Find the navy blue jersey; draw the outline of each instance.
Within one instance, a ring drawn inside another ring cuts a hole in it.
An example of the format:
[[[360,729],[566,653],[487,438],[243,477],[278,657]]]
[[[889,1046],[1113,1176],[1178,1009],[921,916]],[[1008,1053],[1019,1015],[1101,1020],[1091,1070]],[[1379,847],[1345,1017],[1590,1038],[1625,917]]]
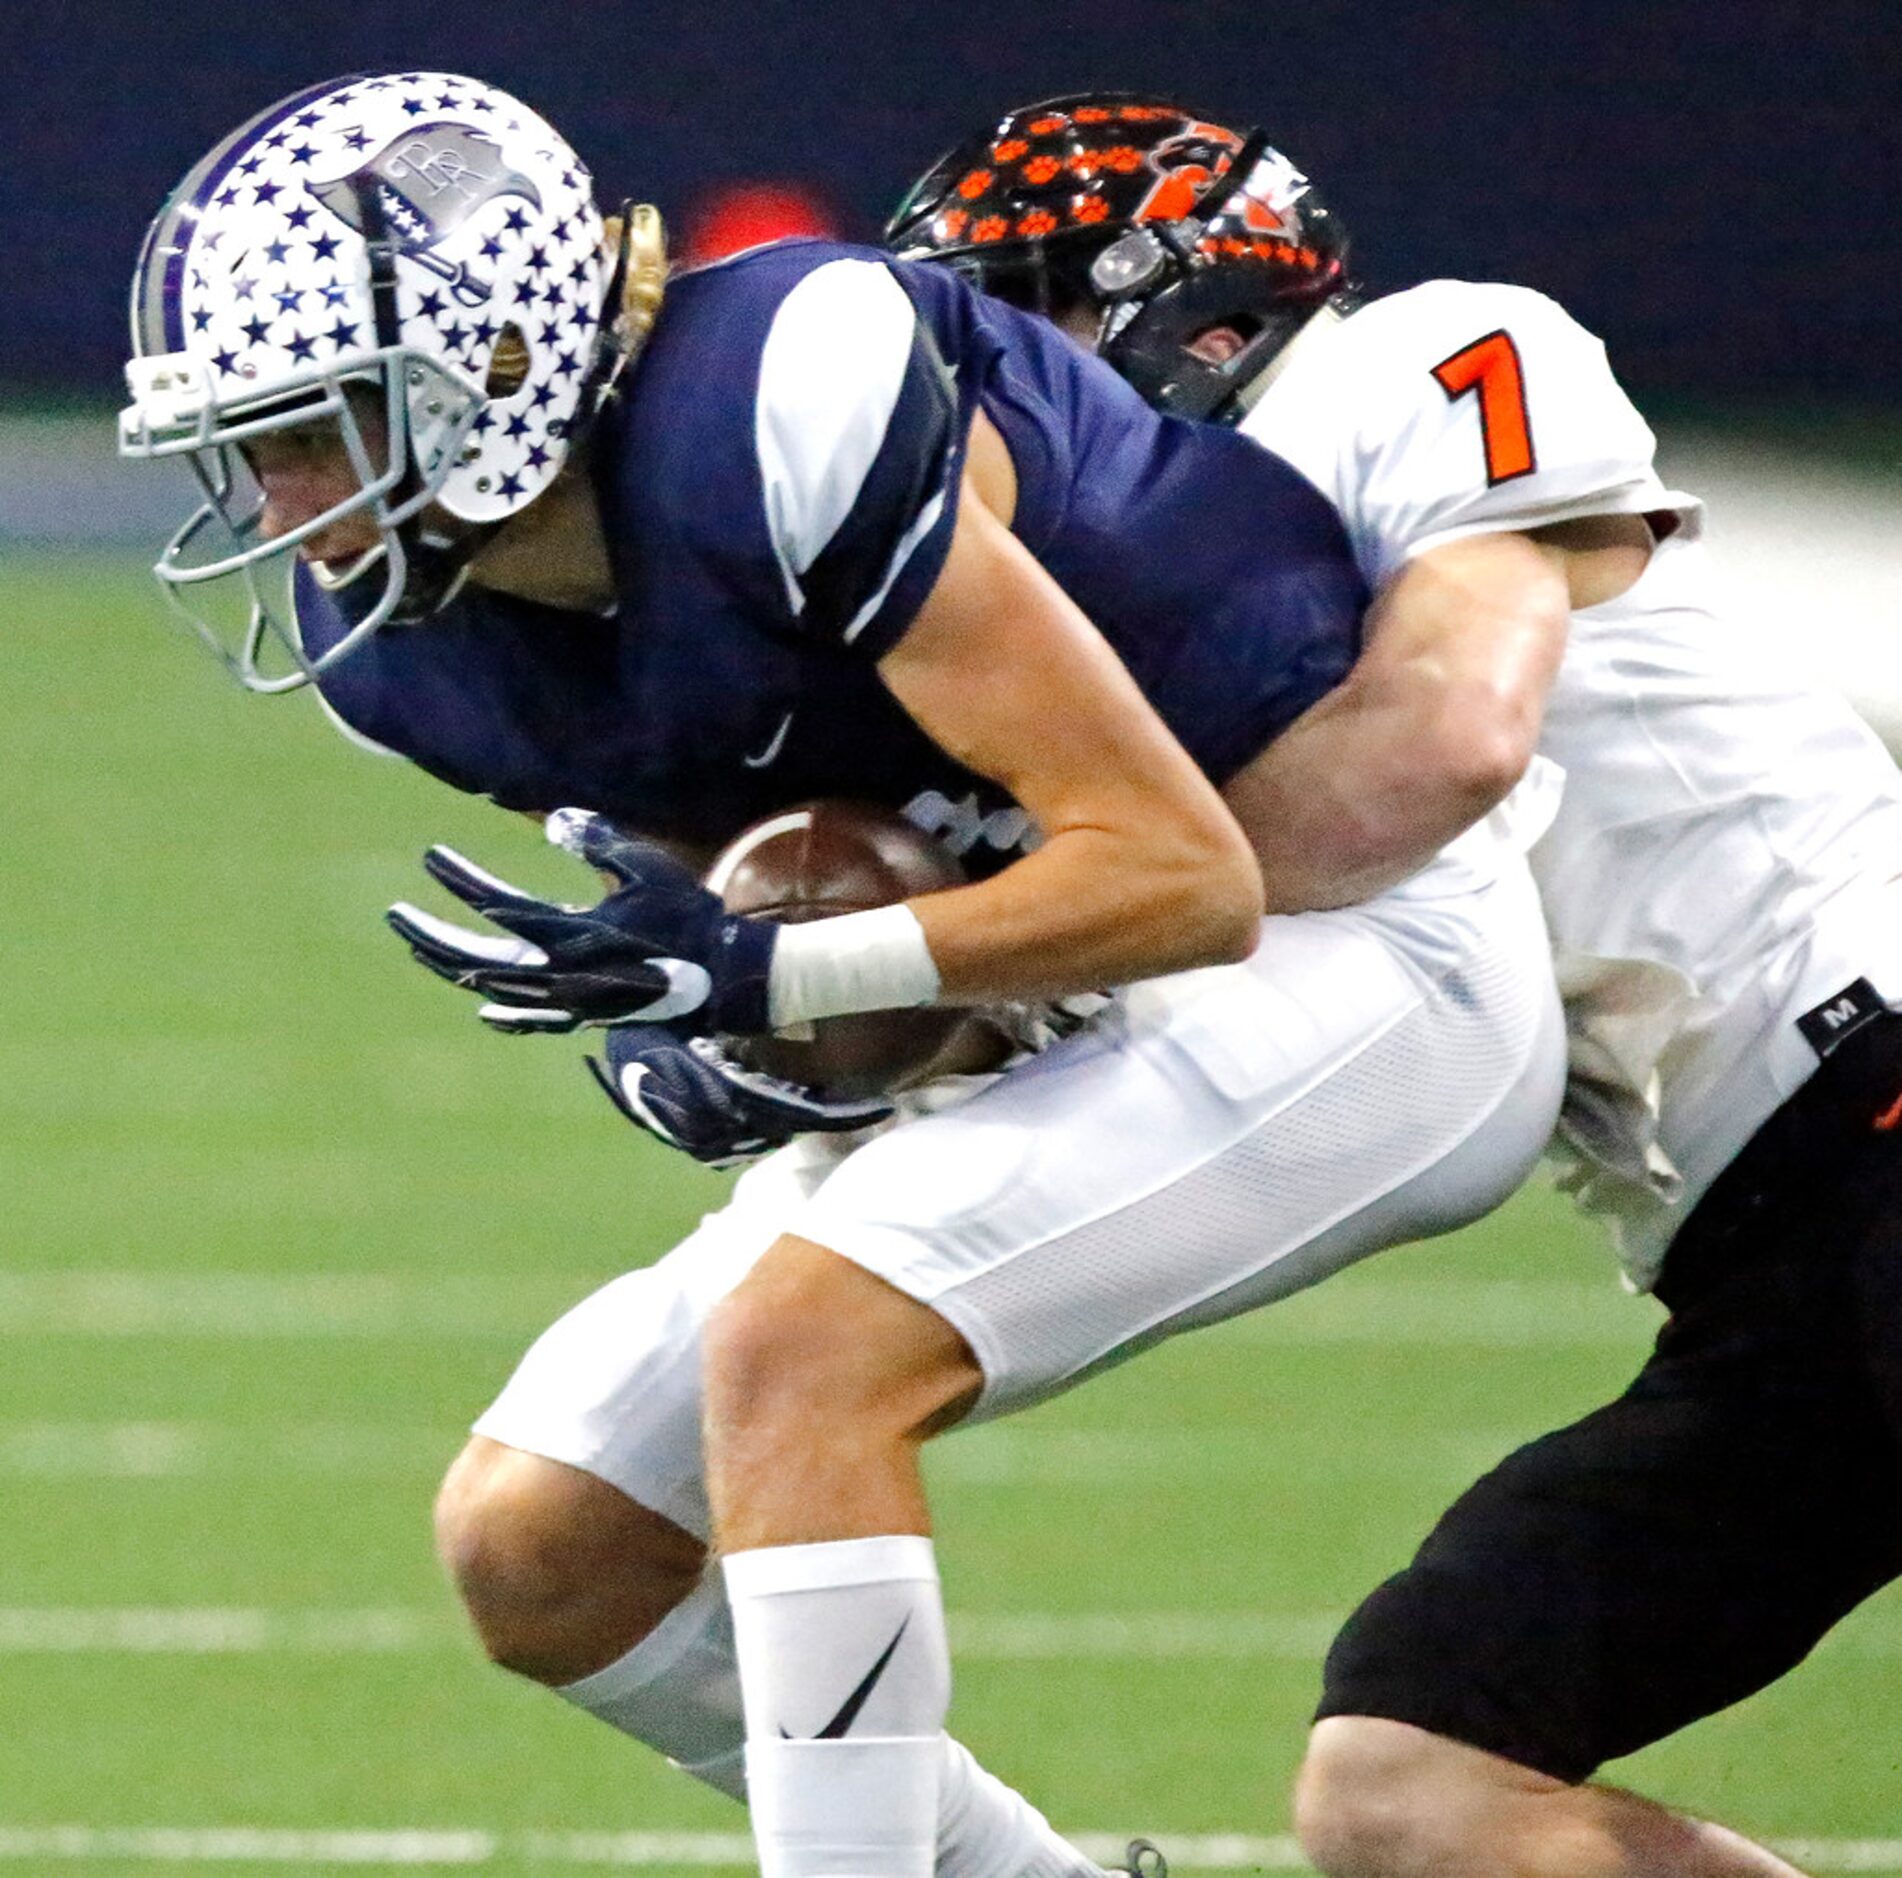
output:
[[[1294,471],[1250,440],[1156,415],[1113,374],[1044,324],[976,294],[956,275],[831,242],[794,240],[673,279],[646,350],[592,436],[588,458],[612,556],[616,607],[604,617],[557,610],[471,585],[426,624],[385,628],[319,680],[326,701],[352,730],[510,808],[590,807],[635,830],[711,845],[790,802],[844,796],[902,809],[961,848],[1013,849],[1026,824],[1002,791],[938,750],[883,688],[875,664],[905,633],[942,570],[957,512],[963,457],[974,413],[982,408],[1006,439],[1019,484],[1013,531],[1105,635],[1165,723],[1219,784],[1344,675],[1356,654],[1365,594],[1333,508]],[[319,656],[344,630],[349,592],[327,593],[300,569],[297,611],[308,652]]]

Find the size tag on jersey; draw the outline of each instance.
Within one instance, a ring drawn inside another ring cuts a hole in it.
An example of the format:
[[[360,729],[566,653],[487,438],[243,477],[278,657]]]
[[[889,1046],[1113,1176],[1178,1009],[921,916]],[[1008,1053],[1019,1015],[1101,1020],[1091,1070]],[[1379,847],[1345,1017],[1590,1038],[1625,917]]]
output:
[[[1797,1019],[1797,1026],[1820,1059],[1826,1059],[1849,1037],[1888,1010],[1886,1003],[1867,979],[1859,978]]]

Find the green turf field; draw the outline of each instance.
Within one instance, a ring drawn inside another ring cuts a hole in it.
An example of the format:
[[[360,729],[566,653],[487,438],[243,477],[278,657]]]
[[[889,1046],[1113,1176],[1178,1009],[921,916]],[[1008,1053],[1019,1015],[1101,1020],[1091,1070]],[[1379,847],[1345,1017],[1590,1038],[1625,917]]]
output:
[[[744,1857],[741,1813],[559,1702],[480,1664],[432,1564],[426,1516],[435,1476],[531,1334],[599,1279],[662,1251],[721,1184],[635,1139],[585,1082],[572,1043],[499,1040],[405,958],[378,914],[418,886],[415,855],[437,837],[563,892],[574,876],[523,824],[344,745],[306,699],[247,699],[168,630],[136,567],[10,555],[0,570],[0,728],[7,781],[0,929],[0,1868],[63,1873],[202,1864],[233,1873],[392,1868],[685,1870]],[[1331,1622],[1403,1556],[1444,1500],[1506,1446],[1610,1392],[1636,1364],[1656,1314],[1617,1292],[1601,1247],[1556,1198],[1534,1193],[1460,1240],[1390,1255],[1270,1314],[1171,1346],[1035,1415],[945,1442],[933,1463],[941,1550],[959,1652],[955,1728],[1069,1829],[1172,1839],[1204,1865],[1295,1870],[1284,1796]],[[1781,1688],[1616,1772],[1665,1797],[1812,1850],[1819,1868],[1902,1872],[1896,1704],[1902,1601],[1865,1610]]]

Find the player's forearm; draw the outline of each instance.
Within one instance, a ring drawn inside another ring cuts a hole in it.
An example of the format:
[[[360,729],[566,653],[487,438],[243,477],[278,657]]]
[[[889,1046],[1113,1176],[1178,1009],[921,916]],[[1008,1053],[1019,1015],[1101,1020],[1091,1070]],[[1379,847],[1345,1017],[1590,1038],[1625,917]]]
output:
[[[1031,1000],[1117,985],[1170,972],[1245,959],[1256,944],[1261,908],[1259,871],[1240,837],[1222,830],[1184,831],[1160,842],[1151,830],[1140,844],[1112,829],[1078,826],[1059,832],[1038,849],[987,881],[911,901],[940,976],[939,1002],[966,1003]]]
[[[1104,829],[1076,828],[988,882],[916,897],[903,904],[781,926],[771,952],[767,1013],[774,1027],[866,1010],[1033,1001],[1121,984],[1179,969],[1229,962],[1248,955],[1259,932],[1259,872],[1238,831],[1205,854],[1182,853],[1176,868],[1157,866],[1154,856],[1132,865],[1125,841]]]
[[[1242,958],[1253,948],[1261,910],[1261,881],[1245,837],[1210,785],[1094,627],[967,484],[945,571],[906,636],[879,662],[880,677],[938,748],[1019,804],[1046,837],[1040,847],[987,881],[912,901],[941,981],[940,1002],[973,1003],[1046,997]]]
[[[1526,753],[1509,740],[1482,746],[1461,740],[1438,699],[1351,692],[1317,706],[1233,782],[1225,796],[1251,841],[1262,873],[1267,910],[1286,913],[1355,903],[1405,879],[1504,797],[1525,767]]]
[[[1310,710],[1223,792],[1257,851],[1270,911],[1288,912],[1353,903],[1404,879],[1503,799],[1523,773],[1536,747],[1544,700],[1562,652],[1569,611],[1562,572],[1553,557],[1517,535],[1456,544],[1409,565],[1384,592],[1369,615],[1366,650],[1344,684]]]

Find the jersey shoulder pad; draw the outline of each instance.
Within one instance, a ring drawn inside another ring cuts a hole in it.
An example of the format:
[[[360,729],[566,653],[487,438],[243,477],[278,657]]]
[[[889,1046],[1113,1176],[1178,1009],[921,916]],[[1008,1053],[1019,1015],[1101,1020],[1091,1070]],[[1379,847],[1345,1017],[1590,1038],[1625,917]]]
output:
[[[739,394],[718,437],[699,433],[694,476],[710,501],[691,503],[702,559],[728,572],[767,626],[877,658],[900,638],[935,581],[948,547],[967,423],[953,375],[903,287],[876,253],[827,242],[783,243],[733,264],[736,274],[754,260],[735,346],[702,355],[703,368],[728,381],[723,401]],[[707,281],[712,300],[733,302],[742,284]]]
[[[1370,582],[1382,579],[1421,547],[1461,534],[1535,526],[1577,515],[1669,505],[1653,468],[1655,438],[1609,369],[1603,345],[1555,302],[1532,290],[1507,284],[1436,281],[1373,302],[1302,349],[1248,418],[1248,432],[1294,463],[1336,503]]]

